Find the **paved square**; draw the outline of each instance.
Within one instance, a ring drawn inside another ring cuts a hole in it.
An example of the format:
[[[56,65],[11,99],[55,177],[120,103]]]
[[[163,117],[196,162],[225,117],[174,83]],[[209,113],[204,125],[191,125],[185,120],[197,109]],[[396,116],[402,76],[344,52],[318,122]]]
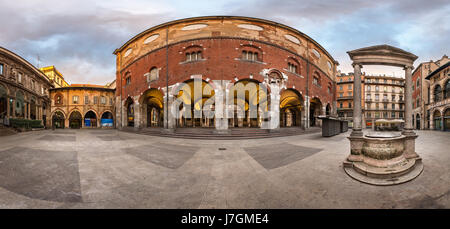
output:
[[[261,146],[243,148],[248,152],[250,156],[267,169],[272,169],[276,168],[301,160],[318,152],[322,150],[318,148],[313,148],[301,146],[298,146],[286,143],[287,144],[281,144]]]
[[[124,149],[126,153],[137,157],[142,160],[150,162],[168,168],[174,169],[178,168],[183,165],[186,161],[190,159],[199,148],[197,147],[172,145],[160,144],[157,143],[156,145],[145,145],[134,147]]]
[[[450,132],[417,131],[416,151],[422,157],[425,169],[419,177],[405,184],[383,187],[364,184],[354,180],[344,173],[342,165],[350,150],[348,136],[350,132],[329,138],[323,138],[320,133],[274,138],[234,140],[202,140],[170,138],[142,135],[114,130],[53,130],[20,133],[15,135],[0,137],[0,208],[450,208]]]

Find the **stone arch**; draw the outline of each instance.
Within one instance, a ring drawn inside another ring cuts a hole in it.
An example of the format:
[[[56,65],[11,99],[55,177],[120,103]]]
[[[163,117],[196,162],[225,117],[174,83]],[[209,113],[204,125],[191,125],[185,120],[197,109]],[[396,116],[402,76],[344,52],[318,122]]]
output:
[[[327,103],[325,111],[325,115],[328,116],[332,115],[331,114],[331,107],[329,103]]]
[[[263,83],[255,79],[244,78],[237,81],[229,88],[228,101],[228,112],[229,122],[229,126],[234,127],[260,127],[263,120],[262,112],[267,112],[269,106],[270,100],[268,96],[269,88]]]
[[[6,85],[1,82],[0,83],[0,95],[1,97],[3,93],[4,96],[9,96],[10,94],[9,89]]]
[[[15,116],[18,117],[25,118],[25,97],[24,93],[20,90],[17,90],[16,93],[16,101],[14,105],[15,107]]]
[[[109,110],[105,110],[100,117],[100,123],[101,127],[112,127],[114,126],[114,122],[115,118],[113,112]]]
[[[444,87],[443,85],[444,91],[444,99],[446,99],[450,98],[450,79],[447,79],[446,83],[445,81],[444,83]]]
[[[51,116],[52,118],[52,128],[65,128],[65,125],[66,115],[63,110],[59,109],[55,109],[57,110],[53,111]]]
[[[30,109],[29,113],[30,115],[30,119],[35,120],[36,120],[37,116],[36,111],[37,104],[37,100],[35,96],[31,96],[30,99],[29,103],[30,105]]]
[[[2,122],[3,117],[6,117],[8,113],[8,97],[9,95],[8,88],[4,86],[0,82],[0,122]]]
[[[85,127],[91,127],[95,128],[98,127],[98,121],[99,117],[97,112],[93,109],[89,109],[84,115],[83,122]]]
[[[303,96],[296,89],[290,88],[282,91],[280,95],[280,127],[302,126],[302,115],[304,111],[304,105],[303,107],[304,101]]]
[[[141,116],[144,120],[145,126],[150,127],[162,127],[163,123],[164,98],[163,93],[159,90],[155,88],[151,88],[143,92],[139,99],[139,103],[142,107],[141,112]]]
[[[442,100],[442,88],[440,84],[436,84],[433,88],[432,93],[433,91],[433,102],[438,102]]]
[[[434,129],[437,130],[441,130],[442,126],[442,113],[439,109],[435,109],[435,111],[434,109],[432,113],[433,115],[433,120],[432,120],[434,124]]]
[[[127,124],[127,126],[132,127],[134,127],[135,124],[134,123],[135,114],[134,113],[134,100],[130,97],[128,97],[125,102],[124,104],[125,108]]]
[[[82,114],[79,109],[75,108],[74,109],[73,108],[69,114],[68,118],[69,122],[69,127],[73,129],[78,129],[82,127],[82,122],[83,118]]]
[[[448,106],[444,108],[443,113],[443,125],[444,131],[450,131],[450,106]]]
[[[322,103],[319,97],[312,97],[310,100],[309,114],[310,120],[310,126],[319,126],[321,125],[320,121],[317,117],[324,114],[322,114],[323,110],[322,107]]]
[[[175,118],[177,127],[210,127],[214,126],[215,120],[214,114],[213,112],[215,108],[215,100],[214,102],[215,91],[211,83],[205,80],[198,78],[190,79],[178,84],[174,91],[175,102],[177,107]],[[201,93],[195,91],[196,87],[200,89]]]

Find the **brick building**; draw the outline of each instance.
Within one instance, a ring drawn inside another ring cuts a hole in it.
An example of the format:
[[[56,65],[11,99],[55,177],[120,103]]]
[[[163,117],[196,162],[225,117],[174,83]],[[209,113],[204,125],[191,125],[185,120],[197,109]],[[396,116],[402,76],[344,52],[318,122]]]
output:
[[[184,19],[170,22],[153,27],[137,35],[115,51],[116,59],[116,114],[118,127],[132,126],[136,128],[151,127],[163,127],[170,129],[185,127],[214,127],[218,130],[226,130],[232,127],[260,127],[265,118],[263,112],[271,112],[268,119],[279,120],[279,124],[268,129],[276,129],[280,127],[299,126],[306,128],[320,124],[319,115],[336,114],[335,93],[335,80],[337,62],[326,50],[311,38],[295,29],[275,22],[254,18],[226,16],[211,16]],[[227,100],[241,83],[247,90],[245,99]],[[200,80],[201,95],[192,95],[195,79]],[[175,100],[183,102],[174,112],[167,112],[167,108],[172,106]],[[250,116],[250,107],[257,107],[257,117]],[[216,111],[212,117],[208,115],[208,111]],[[194,114],[200,113],[200,118]]]

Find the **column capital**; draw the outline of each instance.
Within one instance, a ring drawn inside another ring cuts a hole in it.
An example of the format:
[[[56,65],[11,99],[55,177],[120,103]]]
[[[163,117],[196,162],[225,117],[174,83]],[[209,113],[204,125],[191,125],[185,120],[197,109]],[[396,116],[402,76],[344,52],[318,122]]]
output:
[[[410,69],[411,69],[411,71],[415,68],[412,66],[407,66],[405,65],[403,69],[405,70]]]
[[[363,68],[363,65],[361,63],[357,63],[353,62],[352,65],[353,69],[355,66],[360,66],[358,67]]]

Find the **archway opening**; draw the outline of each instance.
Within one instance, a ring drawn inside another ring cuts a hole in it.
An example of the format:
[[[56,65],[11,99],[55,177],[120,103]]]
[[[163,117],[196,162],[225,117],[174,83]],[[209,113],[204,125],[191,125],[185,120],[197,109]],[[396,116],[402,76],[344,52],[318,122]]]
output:
[[[97,126],[97,116],[94,111],[89,111],[85,114],[84,119],[84,121],[85,127],[89,127],[96,128]]]
[[[134,101],[129,97],[128,97],[125,103],[126,111],[127,122],[127,126],[132,127],[134,127]]]
[[[144,114],[142,117],[146,117],[147,125],[147,127],[161,127],[163,124],[163,94],[157,89],[152,88],[144,92],[141,98],[141,103],[144,106],[142,110]]]
[[[101,117],[101,127],[113,127],[114,121],[113,114],[111,112],[107,111],[103,113]]]
[[[81,128],[82,124],[82,117],[81,113],[77,111],[73,111],[70,116],[69,119],[69,127],[73,129],[77,129]]]
[[[326,116],[330,116],[331,114],[331,108],[330,104],[327,104],[326,109]]]
[[[303,98],[297,90],[293,89],[287,89],[281,93],[280,102],[280,127],[286,127],[301,126],[301,115],[303,110]]]
[[[450,108],[447,108],[444,113],[444,130],[446,131],[450,131]]]
[[[36,120],[37,117],[36,112],[36,98],[34,97],[32,97],[30,103],[30,119],[32,120]]]
[[[310,115],[310,125],[311,127],[320,125],[319,121],[320,121],[317,117],[321,115],[322,105],[321,100],[315,97],[310,100],[310,111],[309,109]]]
[[[65,127],[64,122],[65,124],[65,118],[63,113],[59,111],[57,111],[53,114],[52,119],[52,127],[55,128],[59,128],[63,129]]]
[[[434,102],[438,102],[442,100],[442,89],[440,85],[437,85],[434,89],[433,93],[434,95]]]
[[[436,110],[433,115],[434,127],[435,130],[441,130],[441,113],[437,110]]]
[[[250,79],[244,79],[236,82],[229,90],[229,97],[228,99],[229,103],[228,107],[229,115],[229,127],[261,127],[263,119],[263,112],[268,112],[268,103],[267,88],[262,87],[259,81]]]
[[[16,96],[15,112],[15,116],[21,118],[25,118],[25,110],[24,99],[24,95],[21,91],[17,91]]]
[[[444,97],[445,99],[450,98],[450,80],[446,80],[448,81],[445,83],[445,88]]]
[[[418,113],[416,116],[416,121],[415,119],[416,123],[416,129],[420,130],[420,116]]]
[[[190,80],[183,83],[178,89],[178,93],[176,97],[177,102],[180,103],[176,117],[177,122],[176,123],[177,127],[214,127],[215,123],[214,110],[214,104],[215,94],[214,90],[210,84],[203,80],[202,79],[201,84],[196,85],[195,80]],[[193,91],[198,90],[197,93]]]

